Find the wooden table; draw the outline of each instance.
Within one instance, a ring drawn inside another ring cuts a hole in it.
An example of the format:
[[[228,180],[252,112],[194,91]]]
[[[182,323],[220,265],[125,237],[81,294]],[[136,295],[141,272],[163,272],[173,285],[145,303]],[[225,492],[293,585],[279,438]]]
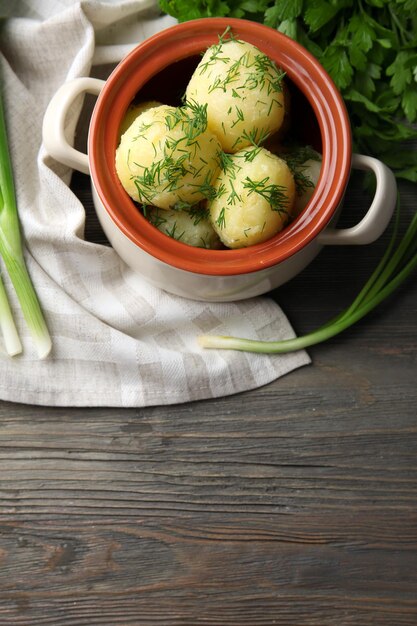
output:
[[[389,301],[351,330],[309,351],[314,362],[261,389],[217,400],[141,409],[93,408],[44,408],[2,402],[0,408],[0,625],[39,626],[189,625],[193,626],[346,625],[417,625],[417,464],[416,460],[417,384],[417,290],[415,276]],[[385,235],[375,244],[361,248],[328,248],[298,277],[274,294],[300,334],[314,328],[348,304],[376,263],[389,235]],[[87,238],[105,241],[92,209],[88,178],[75,174],[72,186],[87,207]],[[347,202],[356,221],[367,203],[359,184],[352,184]],[[403,224],[415,209],[415,187],[403,185]]]

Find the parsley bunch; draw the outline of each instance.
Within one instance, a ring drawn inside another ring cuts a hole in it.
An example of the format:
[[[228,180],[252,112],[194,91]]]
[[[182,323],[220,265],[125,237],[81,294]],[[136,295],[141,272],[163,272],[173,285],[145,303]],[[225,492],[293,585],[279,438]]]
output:
[[[274,0],[196,0],[192,3],[187,0],[160,0],[161,9],[181,21],[205,17],[223,16],[244,18],[264,23],[299,42],[315,56],[333,78],[345,101],[350,117],[355,151],[375,156],[392,168],[397,177],[417,182],[417,151],[410,145],[417,137],[417,6],[417,0]],[[392,149],[394,143],[400,146],[399,150]]]

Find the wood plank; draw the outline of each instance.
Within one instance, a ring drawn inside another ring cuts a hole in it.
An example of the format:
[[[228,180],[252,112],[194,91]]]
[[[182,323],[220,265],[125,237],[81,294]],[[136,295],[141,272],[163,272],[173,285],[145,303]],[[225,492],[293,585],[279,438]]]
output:
[[[417,468],[416,457],[417,288],[415,277],[374,313],[332,341],[312,348],[313,363],[260,389],[230,397],[193,403],[140,409],[39,407],[0,402],[0,626],[165,626],[302,626],[414,626],[417,622]],[[328,248],[298,277],[274,293],[299,333],[315,328],[348,304],[376,263],[388,239],[388,232],[377,243],[361,248]],[[88,177],[76,174],[73,183],[87,209],[86,238],[106,242],[92,208]],[[404,184],[402,230],[415,208],[415,188]],[[358,186],[349,191],[354,213],[344,216],[345,224],[357,218],[366,202]]]

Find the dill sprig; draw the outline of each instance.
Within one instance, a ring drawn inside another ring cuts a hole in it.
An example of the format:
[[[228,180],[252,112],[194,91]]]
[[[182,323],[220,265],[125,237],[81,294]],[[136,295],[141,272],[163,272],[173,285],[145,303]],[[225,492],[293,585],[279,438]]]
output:
[[[255,192],[267,201],[270,206],[271,210],[278,212],[279,214],[283,214],[289,217],[290,215],[287,209],[289,202],[287,192],[287,188],[284,186],[271,183],[269,185],[268,183],[270,179],[268,176],[259,181],[253,180],[247,176],[243,182],[243,187],[248,190],[248,196]]]
[[[178,241],[180,241],[183,236],[184,236],[185,232],[186,231],[182,231],[182,232],[178,234],[177,231],[177,222],[174,222],[171,228],[166,228],[164,232],[170,237]]]
[[[282,93],[283,87],[283,83],[286,73],[280,68],[279,68],[271,58],[265,54],[261,53],[255,56],[254,61],[255,71],[259,81],[258,86],[262,90],[266,87],[268,95],[274,92]]]
[[[306,168],[305,164],[308,160],[321,161],[321,156],[311,146],[307,145],[308,146],[301,146],[288,152],[284,152],[279,156],[284,159],[293,175],[296,188],[297,195],[301,196],[306,190],[315,186],[314,183],[304,172]]]
[[[142,121],[139,126],[137,130],[137,134],[133,137],[133,141],[136,141],[141,138],[147,139],[146,134],[147,130],[152,126],[152,122],[148,123]]]
[[[215,221],[216,225],[221,229],[225,228],[226,224],[226,216],[225,218],[226,208],[224,207],[222,207],[216,220]]]
[[[219,36],[219,42],[208,49],[209,55],[207,61],[199,64],[199,75],[201,76],[208,72],[209,68],[215,66],[219,61],[225,65],[231,64],[227,69],[225,76],[216,75],[208,88],[208,94],[217,89],[226,92],[227,88],[234,83],[232,90],[233,97],[242,98],[238,90],[266,92],[269,96],[273,93],[281,93],[283,89],[283,80],[286,74],[266,54],[259,50],[255,55],[251,50],[245,50],[240,57],[231,62],[231,57],[227,55],[227,45],[231,42],[245,44],[245,42],[234,38],[231,30],[226,30],[224,35]],[[277,106],[283,106],[277,99],[271,103],[270,109],[275,102]]]
[[[155,207],[152,211],[148,212],[149,211],[143,211],[146,218],[151,224],[157,228],[158,228],[167,222],[167,220],[164,214],[165,211]]]
[[[269,131],[265,128],[258,128],[256,127],[250,131],[244,130],[242,134],[243,139],[250,142],[254,146],[258,147],[265,142],[269,135]]]
[[[249,130],[244,129],[241,136],[236,138],[235,143],[231,146],[233,151],[243,140],[248,143],[255,147],[260,147],[266,140],[270,134],[268,130],[264,128],[255,127],[255,128]]]
[[[142,174],[136,174],[133,179],[140,199],[151,205],[156,194],[161,192],[160,186],[163,185],[163,191],[171,192],[178,188],[180,182],[189,172],[193,173],[189,163],[188,154],[181,155],[180,157],[175,157],[171,154],[165,154],[161,160],[153,162],[151,166],[142,166],[136,162],[137,167],[143,167]]]
[[[204,75],[211,66],[215,65],[219,61],[226,64],[230,61],[230,57],[222,56],[223,52],[223,42],[219,40],[219,43],[213,45],[209,48],[210,52],[209,59],[205,62],[200,64],[199,69],[199,74]]]
[[[235,159],[235,155],[232,155],[228,153],[222,151],[218,153],[219,164],[223,172],[227,173],[232,179],[236,179],[236,174],[238,169],[242,169],[237,164]]]
[[[200,75],[204,74],[210,66],[214,65],[218,60],[224,63],[228,63],[230,61],[230,57],[224,57],[220,55],[223,53],[223,45],[228,41],[240,41],[236,39],[230,26],[227,26],[224,32],[220,35],[218,35],[218,42],[214,44],[208,49],[210,52],[210,57],[208,61],[203,64],[200,64]],[[206,51],[203,51],[203,57],[206,53]]]
[[[212,175],[211,177],[211,172],[208,172],[204,180],[201,184],[197,185],[197,190],[203,197],[209,201],[214,199],[217,194],[215,186],[211,182]]]
[[[260,146],[254,146],[254,147],[244,151],[241,155],[245,162],[251,162],[256,158],[263,148]]]
[[[224,43],[231,40],[234,41],[241,41],[236,38],[230,25],[228,25],[222,34],[218,36],[219,43],[223,44]]]
[[[136,161],[133,162],[137,170],[132,177],[140,202],[150,205],[154,204],[156,196],[165,192],[172,192],[180,190],[184,176],[190,175],[195,179],[201,178],[204,168],[209,169],[209,163],[199,151],[200,147],[199,138],[207,129],[207,104],[202,105],[191,100],[180,107],[172,107],[162,120],[168,132],[164,138],[152,144],[154,152],[155,160],[148,166]],[[201,193],[206,199],[214,198],[214,189],[210,183],[214,172],[211,166],[202,183],[195,185],[196,189],[195,193]],[[142,137],[141,132],[146,139],[146,132],[152,124],[144,123],[138,130],[137,138]],[[130,163],[131,151],[129,150],[127,156],[128,163]]]
[[[242,109],[237,106],[235,106],[235,109],[237,117],[231,125],[231,129],[232,128],[237,124],[244,121],[244,114],[242,110]]]
[[[229,183],[232,190],[228,197],[227,202],[228,205],[236,205],[237,202],[241,202],[242,201],[241,197],[237,192],[231,179],[230,181],[229,179]]]
[[[203,220],[207,220],[209,217],[209,212],[207,208],[203,203],[196,204],[198,205],[193,205],[186,211],[190,217],[193,221],[193,225],[196,226]]]
[[[222,181],[220,184],[217,184],[216,191],[216,198],[218,199],[224,196],[227,192],[227,190],[225,185]]]
[[[207,127],[207,104],[200,104],[193,100],[188,100],[185,104],[180,107],[173,108],[171,112],[165,117],[166,128],[171,131],[179,125],[184,133],[184,139],[187,143],[189,145],[194,142],[198,136],[206,131]]]

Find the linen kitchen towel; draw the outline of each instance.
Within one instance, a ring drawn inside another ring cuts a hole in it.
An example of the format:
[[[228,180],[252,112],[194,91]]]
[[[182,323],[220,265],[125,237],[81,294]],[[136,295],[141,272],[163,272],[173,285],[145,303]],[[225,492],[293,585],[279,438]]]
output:
[[[309,356],[303,351],[287,355],[267,356],[228,351],[204,350],[197,345],[197,335],[210,332],[269,340],[293,337],[294,333],[283,311],[268,296],[227,304],[197,302],[174,296],[151,286],[122,262],[111,247],[87,241],[84,234],[85,209],[70,188],[71,170],[51,159],[42,146],[41,131],[44,113],[51,98],[60,85],[70,79],[91,74],[94,63],[111,61],[127,47],[174,23],[173,19],[159,15],[156,0],[112,2],[57,0],[28,0],[10,4],[1,30],[0,53],[2,88],[20,219],[25,242],[27,263],[52,336],[53,346],[50,356],[44,360],[38,359],[5,271],[3,276],[15,315],[24,350],[22,354],[12,358],[8,357],[0,339],[0,399],[42,405],[135,407],[175,403],[227,395],[259,387],[309,362]],[[68,118],[68,134],[73,138],[82,107],[73,107]]]

